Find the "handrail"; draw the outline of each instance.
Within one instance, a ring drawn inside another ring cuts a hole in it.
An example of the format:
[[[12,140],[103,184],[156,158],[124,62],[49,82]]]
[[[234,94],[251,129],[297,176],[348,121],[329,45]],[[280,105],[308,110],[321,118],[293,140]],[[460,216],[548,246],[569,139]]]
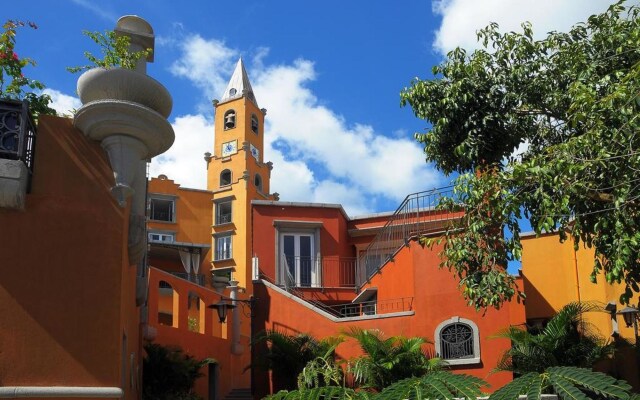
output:
[[[389,261],[393,259],[394,255],[413,238],[426,233],[434,233],[444,231],[448,225],[448,221],[460,218],[460,212],[442,211],[435,209],[442,197],[454,197],[453,186],[442,187],[407,195],[403,201],[359,258],[357,266],[356,279],[356,286],[358,290]]]

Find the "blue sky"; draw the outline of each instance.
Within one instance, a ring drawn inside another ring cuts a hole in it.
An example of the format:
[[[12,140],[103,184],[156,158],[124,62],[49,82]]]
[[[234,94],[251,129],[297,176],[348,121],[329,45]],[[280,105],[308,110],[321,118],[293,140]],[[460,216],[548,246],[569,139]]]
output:
[[[285,201],[340,203],[350,215],[394,210],[407,194],[445,185],[450,181],[425,163],[421,148],[413,139],[413,132],[425,130],[426,122],[416,119],[409,108],[399,108],[399,93],[414,77],[429,78],[431,67],[439,62],[445,53],[457,46],[475,48],[475,31],[495,20],[506,30],[515,30],[524,19],[532,22],[537,33],[567,29],[573,24],[607,8],[608,0],[474,0],[336,1],[310,2],[286,0],[226,2],[216,0],[179,2],[158,0],[114,1],[68,0],[30,0],[4,11],[4,18],[36,22],[39,30],[22,29],[18,36],[17,54],[34,58],[38,65],[26,74],[45,83],[59,111],[80,107],[74,92],[78,75],[66,72],[65,67],[86,64],[83,51],[99,52],[82,30],[101,31],[112,29],[119,15],[137,14],[152,24],[156,35],[155,62],[148,67],[148,73],[166,86],[174,98],[174,108],[170,118],[177,136],[173,148],[151,162],[151,176],[162,173],[186,187],[205,188],[204,152],[211,151],[214,137],[212,99],[220,98],[239,56],[244,58],[259,106],[267,109],[264,158],[273,162],[272,189]]]

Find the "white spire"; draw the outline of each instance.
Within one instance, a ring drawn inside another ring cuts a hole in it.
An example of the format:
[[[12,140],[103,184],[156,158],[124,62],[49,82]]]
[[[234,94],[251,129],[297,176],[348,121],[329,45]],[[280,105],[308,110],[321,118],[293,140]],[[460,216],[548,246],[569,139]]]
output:
[[[245,95],[258,106],[254,94],[242,59],[241,57],[238,61],[234,71],[226,89],[222,97],[221,102],[223,102],[244,96]]]

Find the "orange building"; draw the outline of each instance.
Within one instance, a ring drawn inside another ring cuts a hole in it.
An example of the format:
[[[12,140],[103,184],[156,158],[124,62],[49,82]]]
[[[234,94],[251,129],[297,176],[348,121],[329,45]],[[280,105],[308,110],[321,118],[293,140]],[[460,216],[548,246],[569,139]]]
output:
[[[214,357],[218,362],[198,383],[198,394],[210,397],[253,387],[256,399],[279,386],[260,371],[241,373],[251,360],[248,344],[252,335],[264,329],[277,329],[323,337],[337,334],[348,327],[381,328],[386,335],[422,336],[434,342],[427,350],[448,360],[454,369],[488,379],[495,388],[511,380],[510,374],[488,375],[509,342],[487,338],[506,326],[524,324],[524,310],[520,304],[511,304],[498,311],[492,310],[484,315],[465,305],[453,276],[438,269],[437,250],[424,249],[415,241],[420,236],[441,234],[447,223],[460,215],[435,212],[432,207],[439,193],[432,191],[409,196],[398,212],[350,218],[339,205],[280,202],[277,193],[270,194],[271,163],[263,161],[265,109],[260,109],[241,59],[220,101],[216,101],[214,150],[205,154],[208,177],[208,191],[194,191],[183,188],[164,176],[149,181],[149,217],[150,261],[149,323],[155,330],[157,342],[178,345],[197,358]],[[199,267],[189,277],[187,265],[176,255],[187,248],[200,249]],[[235,305],[225,323],[219,322],[214,311],[205,307],[221,302]],[[355,345],[346,343],[339,347],[339,356],[348,357],[359,354]],[[246,302],[253,293],[255,300],[251,314]],[[444,341],[444,337],[458,337],[460,342]],[[210,235],[211,251],[207,252],[206,235]]]
[[[439,269],[438,249],[425,249],[415,239],[420,236],[442,233],[442,222],[457,217],[430,210],[418,211],[408,205],[433,199],[435,191],[409,196],[396,213],[349,218],[339,205],[293,203],[277,201],[252,201],[253,209],[254,259],[259,268],[254,277],[254,294],[256,298],[254,330],[273,329],[290,333],[308,333],[320,338],[339,334],[351,327],[380,330],[387,336],[420,336],[433,343],[424,349],[445,359],[453,370],[487,379],[494,390],[512,379],[511,374],[505,373],[490,375],[501,354],[511,346],[507,340],[489,338],[509,325],[524,324],[524,308],[519,304],[507,304],[502,310],[489,310],[485,315],[466,305],[451,274]],[[271,382],[268,374],[255,373],[258,394],[280,389],[279,382]],[[346,341],[337,348],[338,356],[345,359],[360,355],[357,343]]]

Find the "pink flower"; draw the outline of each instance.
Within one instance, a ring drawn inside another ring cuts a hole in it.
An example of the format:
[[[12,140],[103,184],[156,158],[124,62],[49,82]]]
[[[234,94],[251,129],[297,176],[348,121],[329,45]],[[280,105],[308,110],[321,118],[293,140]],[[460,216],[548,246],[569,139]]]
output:
[[[14,60],[18,60],[18,57],[17,53],[14,52],[12,57],[13,59]]]

